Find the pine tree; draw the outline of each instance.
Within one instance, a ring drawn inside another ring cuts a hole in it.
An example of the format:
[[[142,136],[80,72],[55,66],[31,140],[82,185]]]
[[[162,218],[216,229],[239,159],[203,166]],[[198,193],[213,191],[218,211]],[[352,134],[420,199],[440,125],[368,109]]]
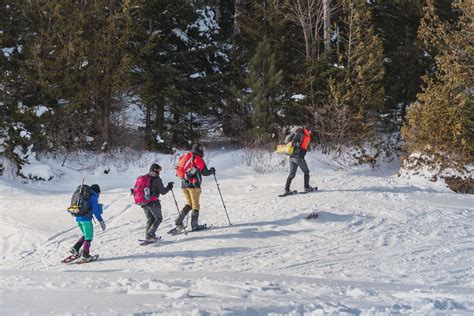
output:
[[[5,156],[12,161],[17,168],[17,172],[21,169],[22,165],[27,162],[26,155],[33,144],[39,140],[39,134],[41,127],[40,123],[32,112],[34,108],[38,103],[36,102],[37,96],[35,86],[24,73],[22,73],[20,68],[26,55],[25,44],[26,35],[31,31],[33,23],[23,18],[21,7],[18,3],[13,2],[11,3],[5,3],[0,11],[0,24],[1,26],[0,47],[2,47],[2,54],[0,54],[0,67],[1,71],[0,82],[0,154]]]
[[[333,137],[328,136],[324,139],[343,139],[347,145],[362,145],[368,141],[372,141],[375,135],[375,124],[379,118],[378,114],[383,107],[385,95],[383,85],[383,80],[385,71],[384,64],[383,45],[372,24],[372,15],[365,1],[356,0],[350,2],[344,8],[344,13],[341,36],[343,40],[338,52],[339,68],[328,82],[332,82],[328,87],[329,94],[327,103],[323,105],[321,109],[314,109],[316,117],[321,113],[327,113],[325,106],[340,108],[346,117],[339,115],[343,120],[352,122],[345,128],[340,131],[348,133],[342,137],[338,135]],[[321,122],[321,116],[319,124],[326,126],[331,126],[333,122]],[[332,130],[326,130],[327,133],[332,134]],[[333,99],[337,95],[337,100]]]
[[[272,43],[272,50],[275,54],[275,67],[283,72],[279,95],[278,104],[280,110],[275,117],[275,128],[290,125],[307,123],[308,115],[304,108],[304,104],[295,102],[291,97],[296,94],[301,94],[305,91],[298,81],[301,74],[305,72],[305,54],[300,44],[304,42],[302,33],[298,26],[288,19],[279,0],[262,1],[256,0],[249,0],[241,16],[239,28],[241,33],[234,36],[231,54],[231,67],[229,76],[232,81],[232,92],[226,100],[225,117],[225,128],[227,133],[245,138],[245,132],[253,127],[252,121],[253,111],[247,97],[250,87],[248,83],[248,73],[250,60],[254,57],[257,47],[265,37]]]
[[[347,75],[346,79],[347,89],[347,93],[345,96],[345,101],[351,109],[355,123],[354,135],[358,135],[360,141],[367,140],[368,136],[374,132],[374,123],[378,118],[374,116],[383,108],[385,95],[383,85],[383,80],[385,71],[383,60],[384,59],[382,42],[371,24],[371,14],[364,5],[356,7],[354,17],[353,42],[353,51],[347,54]]]
[[[417,41],[417,33],[420,23],[423,5],[426,0],[394,0],[392,1],[373,1],[370,6],[373,13],[373,22],[380,35],[384,48],[385,65],[384,88],[386,96],[385,101],[385,112],[389,113],[392,121],[391,127],[399,130],[400,120],[404,118],[407,106],[416,99],[416,95],[421,89],[422,82],[421,77],[425,73],[429,66],[429,61]]]
[[[435,71],[423,77],[424,85],[423,91],[417,95],[417,100],[409,109],[406,123],[402,130],[403,136],[407,144],[407,148],[410,153],[421,153],[428,163],[444,170],[445,168],[452,167],[462,170],[465,166],[474,162],[474,114],[473,99],[474,73],[472,67],[474,60],[474,47],[472,35],[472,12],[468,3],[459,3],[456,7],[460,13],[459,20],[453,24],[441,21],[437,16],[436,11],[433,5],[428,5],[425,9],[427,20],[421,24],[419,32],[420,40],[426,45],[428,50],[438,54],[435,58]],[[437,30],[436,34],[431,33],[433,29]]]
[[[92,138],[97,139],[96,148],[108,143],[113,135],[119,136],[111,123],[112,112],[119,110],[121,97],[126,94],[129,83],[127,76],[131,67],[128,51],[128,41],[131,18],[130,13],[131,1],[108,1],[80,2],[43,0],[32,2],[21,2],[19,9],[23,20],[28,22],[28,26],[22,35],[24,55],[16,69],[32,93],[18,95],[17,100],[28,106],[36,106],[40,104],[51,110],[45,119],[41,140],[34,145],[39,149],[51,147],[71,149],[84,147]]]
[[[249,69],[247,82],[251,90],[249,100],[253,108],[252,121],[256,133],[261,135],[274,133],[278,130],[275,126],[277,113],[279,109],[278,102],[279,93],[281,92],[280,87],[283,78],[283,74],[282,70],[277,70],[276,65],[276,58],[270,40],[265,37],[258,45],[255,54],[250,61],[249,65]]]
[[[225,90],[225,69],[228,58],[223,44],[218,40],[219,30],[213,11],[208,7],[196,8],[187,0],[174,1],[166,0],[156,0],[145,2],[140,11],[136,41],[137,70],[135,76],[139,93],[146,115],[145,139],[147,148],[168,150],[175,146],[187,146],[189,142],[199,138],[204,123],[216,126],[217,116],[222,107],[222,96]]]

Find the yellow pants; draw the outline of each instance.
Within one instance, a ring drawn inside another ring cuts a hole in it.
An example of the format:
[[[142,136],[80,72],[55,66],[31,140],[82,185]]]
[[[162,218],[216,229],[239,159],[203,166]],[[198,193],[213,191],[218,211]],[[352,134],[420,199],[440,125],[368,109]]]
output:
[[[187,204],[191,206],[193,210],[195,210],[199,211],[200,207],[199,199],[200,199],[201,192],[201,188],[190,188],[186,189],[182,189],[183,192],[185,196]]]

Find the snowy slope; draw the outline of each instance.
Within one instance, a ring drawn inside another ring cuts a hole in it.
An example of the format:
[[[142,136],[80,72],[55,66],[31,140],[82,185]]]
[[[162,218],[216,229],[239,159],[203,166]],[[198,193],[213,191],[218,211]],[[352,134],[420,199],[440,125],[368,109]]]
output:
[[[129,191],[137,175],[145,173],[150,163],[157,160],[164,168],[163,181],[173,181],[173,157],[147,155],[126,166],[99,159],[90,169],[81,157],[67,167],[52,159],[43,161],[56,175],[51,182],[22,184],[15,180],[0,180],[1,242],[1,315],[42,314],[187,314],[265,315],[270,314],[435,314],[474,314],[474,200],[472,196],[455,194],[439,183],[397,176],[397,166],[386,166],[383,170],[349,169],[336,171],[326,157],[313,153],[308,157],[313,183],[321,187],[318,193],[279,198],[287,173],[280,157],[273,157],[274,172],[260,175],[242,163],[242,151],[208,153],[208,166],[215,166],[232,225],[229,226],[213,177],[204,178],[200,223],[215,224],[211,230],[176,236],[167,235],[178,212],[170,193],[162,198],[164,221],[158,231],[163,237],[162,243],[140,247],[137,240],[143,237],[145,219],[142,210],[133,204]],[[87,183],[98,182],[101,186],[107,230],[103,233],[98,226],[91,252],[100,254],[100,260],[86,265],[66,265],[59,262],[80,235],[74,220],[64,212],[72,192],[85,174]],[[295,189],[302,189],[302,176],[299,172],[293,183]],[[314,210],[320,214],[317,220],[305,220],[305,216]],[[174,189],[180,206],[184,206],[184,199],[178,187]],[[102,172],[106,167],[112,170],[106,175]]]

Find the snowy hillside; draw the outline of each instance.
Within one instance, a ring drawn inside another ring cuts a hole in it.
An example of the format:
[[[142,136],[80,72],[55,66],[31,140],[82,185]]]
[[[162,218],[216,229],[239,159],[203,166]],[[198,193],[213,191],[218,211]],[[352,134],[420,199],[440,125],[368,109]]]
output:
[[[160,155],[130,158],[130,165],[93,158],[68,159],[63,168],[61,158],[41,161],[54,178],[50,182],[27,183],[5,177],[0,181],[1,279],[1,315],[44,314],[156,315],[171,314],[215,315],[318,314],[474,314],[474,199],[472,195],[456,195],[439,182],[397,176],[397,165],[385,166],[383,170],[354,169],[336,170],[328,158],[311,152],[307,158],[312,174],[311,182],[321,189],[316,193],[279,198],[287,175],[287,164],[280,164],[282,157],[273,157],[273,173],[257,174],[252,166],[245,165],[242,151],[217,151],[206,154],[208,165],[216,167],[218,180],[233,225],[229,226],[214,179],[210,176],[204,179],[200,223],[214,224],[214,229],[175,236],[165,234],[172,226],[178,212],[170,193],[162,197],[164,220],[157,232],[164,238],[155,245],[139,246],[138,240],[144,237],[145,216],[140,208],[134,205],[129,190],[137,176],[145,173],[152,162],[158,162],[164,167],[163,182],[174,181],[173,157]],[[104,216],[108,228],[103,233],[96,223],[91,253],[101,255],[97,262],[80,265],[60,263],[79,235],[74,219],[65,212],[73,191],[84,175],[88,184],[98,183],[102,186],[101,202],[105,205]],[[299,170],[291,188],[302,190],[303,180]],[[177,184],[174,190],[180,209],[184,204],[184,198]],[[304,217],[314,210],[320,214],[318,219],[308,220]]]

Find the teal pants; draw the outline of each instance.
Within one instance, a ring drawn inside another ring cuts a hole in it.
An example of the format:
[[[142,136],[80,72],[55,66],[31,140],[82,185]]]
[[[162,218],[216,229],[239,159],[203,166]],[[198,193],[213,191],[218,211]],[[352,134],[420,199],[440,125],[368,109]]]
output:
[[[78,226],[80,229],[83,235],[85,240],[90,241],[92,241],[94,233],[92,221],[77,221]]]

